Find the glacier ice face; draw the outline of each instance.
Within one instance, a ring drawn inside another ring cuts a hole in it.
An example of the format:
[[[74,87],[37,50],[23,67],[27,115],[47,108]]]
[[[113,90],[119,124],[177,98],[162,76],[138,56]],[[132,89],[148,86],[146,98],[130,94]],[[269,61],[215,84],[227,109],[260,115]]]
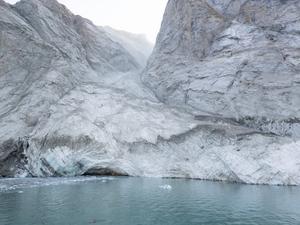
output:
[[[87,20],[75,15],[54,0],[23,0],[13,6],[0,1],[0,175],[20,177],[33,176],[121,175],[157,177],[184,177],[250,183],[300,185],[300,163],[298,114],[299,108],[297,95],[299,86],[296,80],[298,76],[297,25],[298,12],[293,9],[298,6],[296,1],[289,1],[285,4],[277,2],[269,7],[287,11],[291,16],[273,16],[269,23],[277,19],[279,24],[286,23],[286,30],[281,35],[289,31],[289,39],[274,44],[262,38],[266,29],[254,23],[268,23],[268,10],[247,14],[251,8],[262,7],[254,1],[245,1],[191,0],[187,1],[171,0],[168,5],[157,44],[140,80],[140,73],[152,47],[141,37],[105,27],[97,27]],[[283,44],[281,50],[290,51],[284,62],[276,53],[275,45]],[[249,93],[263,91],[263,97],[255,97]],[[287,92],[283,98],[277,97],[284,88]],[[238,69],[239,80],[231,83]],[[263,6],[269,6],[269,1],[262,1]],[[280,76],[275,71],[285,71]],[[295,18],[294,25],[290,22],[291,18]],[[279,80],[271,79],[272,74]],[[254,68],[262,72],[256,74]],[[267,19],[259,20],[264,15]],[[228,90],[227,85],[233,86]],[[252,85],[247,86],[246,81]]]
[[[0,70],[1,86],[1,129],[0,174],[4,176],[23,176],[27,173],[34,176],[79,175],[96,167],[108,167],[105,161],[115,165],[113,156],[120,153],[120,147],[117,143],[125,143],[144,142],[155,143],[159,137],[168,138],[174,134],[184,132],[194,127],[195,123],[190,115],[172,110],[156,100],[152,93],[141,84],[138,73],[142,67],[141,60],[144,60],[135,49],[133,43],[124,44],[128,38],[128,34],[109,29],[109,33],[103,29],[95,26],[89,21],[73,14],[56,1],[34,0],[23,0],[13,6],[7,4],[2,1],[0,6],[1,46]],[[143,57],[150,53],[149,50],[142,50]],[[145,48],[149,48],[144,40],[140,40]]]

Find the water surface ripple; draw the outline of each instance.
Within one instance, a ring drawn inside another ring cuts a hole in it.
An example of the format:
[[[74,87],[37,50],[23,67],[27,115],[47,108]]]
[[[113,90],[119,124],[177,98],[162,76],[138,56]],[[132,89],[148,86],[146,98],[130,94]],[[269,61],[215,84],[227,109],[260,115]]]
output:
[[[149,179],[145,178],[107,178],[79,178],[25,179],[0,179],[0,225],[86,225],[90,224],[115,225],[219,225],[300,225],[300,187],[254,186],[187,180]]]

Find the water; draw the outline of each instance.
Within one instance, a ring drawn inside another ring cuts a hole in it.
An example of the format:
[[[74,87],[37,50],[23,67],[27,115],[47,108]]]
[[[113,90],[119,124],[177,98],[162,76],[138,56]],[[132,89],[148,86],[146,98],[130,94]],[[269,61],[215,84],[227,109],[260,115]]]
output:
[[[69,178],[67,179],[24,179],[0,180],[0,225],[87,225],[91,224],[114,225],[227,225],[300,225],[300,187],[253,186],[208,182],[192,180],[178,180],[131,178]]]

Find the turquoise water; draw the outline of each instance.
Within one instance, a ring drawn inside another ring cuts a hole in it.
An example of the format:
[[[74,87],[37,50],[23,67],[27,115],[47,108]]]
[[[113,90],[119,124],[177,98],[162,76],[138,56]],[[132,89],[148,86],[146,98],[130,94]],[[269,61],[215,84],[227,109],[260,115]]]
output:
[[[70,178],[66,179],[42,179],[0,180],[0,225],[86,225],[90,224],[113,225],[190,225],[194,224],[213,225],[296,225],[300,225],[300,187],[254,186],[208,182],[192,180],[147,179],[138,178]]]

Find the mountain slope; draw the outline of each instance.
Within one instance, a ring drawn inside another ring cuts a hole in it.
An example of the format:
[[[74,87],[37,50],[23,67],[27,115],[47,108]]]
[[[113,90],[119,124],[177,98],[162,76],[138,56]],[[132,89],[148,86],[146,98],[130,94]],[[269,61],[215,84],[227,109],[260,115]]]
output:
[[[300,33],[300,2],[295,0],[283,1],[277,0],[273,1],[235,0],[218,1],[212,0],[190,0],[186,1],[172,0],[168,4],[161,30],[152,56],[143,77],[144,83],[152,89],[160,100],[171,105],[182,106],[194,112],[195,115],[205,115],[215,117],[229,118],[247,123],[251,126],[275,126],[269,130],[279,134],[291,134],[299,136],[300,128],[299,122],[300,114],[300,87],[299,83],[300,65]]]
[[[167,137],[174,133],[183,131],[192,126],[192,120],[185,125],[179,116],[156,101],[154,97],[139,84],[138,72],[141,68],[137,59],[118,42],[111,39],[110,35],[104,32],[86,19],[74,15],[62,5],[53,0],[24,0],[12,6],[1,1],[0,8],[1,45],[0,52],[0,80],[1,86],[0,139],[0,175],[5,176],[14,176],[18,174],[41,176],[51,176],[58,174],[41,155],[50,153],[56,149],[61,148],[59,152],[68,149],[74,153],[78,148],[83,152],[88,151],[90,141],[94,146],[94,158],[103,151],[113,154],[116,144],[112,132],[125,136],[130,129],[139,130],[131,134],[131,142],[137,140],[154,141],[158,136]],[[84,173],[92,164],[76,172],[62,174],[71,175]],[[58,153],[52,163],[56,164],[58,159],[63,160]],[[64,170],[72,170],[66,164]],[[136,119],[131,122],[127,122],[131,117]],[[147,117],[147,121],[137,122]],[[161,119],[167,122],[161,124]]]
[[[110,35],[112,39],[120,43],[127,51],[131,53],[143,68],[145,67],[148,59],[152,52],[153,47],[151,43],[149,42],[148,41],[144,35],[138,35],[129,33],[124,31],[116,30],[110,27],[106,26],[106,27],[101,28]]]

